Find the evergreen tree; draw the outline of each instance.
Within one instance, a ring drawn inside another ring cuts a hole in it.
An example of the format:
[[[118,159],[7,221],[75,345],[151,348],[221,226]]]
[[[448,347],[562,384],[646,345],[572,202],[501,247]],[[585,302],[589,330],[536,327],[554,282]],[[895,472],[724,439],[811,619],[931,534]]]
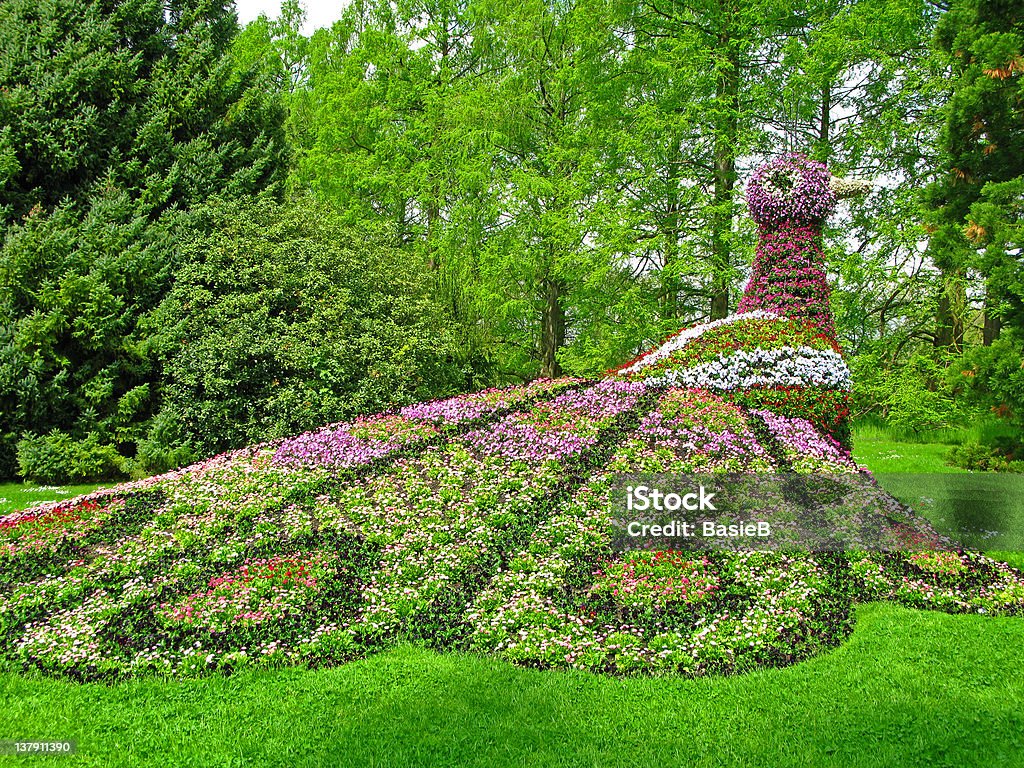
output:
[[[4,227],[0,261],[0,475],[12,475],[16,443],[23,442],[24,459],[60,462],[60,446],[85,440],[103,461],[82,461],[80,476],[102,474],[127,465],[157,406],[159,374],[152,361],[143,320],[165,294],[177,264],[175,230],[189,208],[213,196],[249,195],[281,185],[285,158],[281,107],[257,72],[237,68],[230,48],[238,27],[232,3],[209,0],[11,0],[0,5],[0,169],[6,182],[0,190],[0,223]]]
[[[1014,206],[1020,216],[1019,180],[1024,174],[1024,106],[1020,84],[1024,65],[1024,3],[1012,0],[958,0],[942,18],[937,35],[937,45],[949,58],[953,79],[942,142],[945,160],[941,175],[930,189],[927,200],[933,210],[930,249],[937,266],[942,270],[945,283],[937,320],[936,345],[958,349],[962,347],[969,269],[980,267],[986,277],[985,344],[997,338],[1003,307],[1013,290],[1013,263],[1020,260],[1020,240],[1000,242],[979,260],[975,248],[995,234],[976,221],[971,223],[972,207],[979,204],[975,214],[998,228],[999,213],[1008,214]]]

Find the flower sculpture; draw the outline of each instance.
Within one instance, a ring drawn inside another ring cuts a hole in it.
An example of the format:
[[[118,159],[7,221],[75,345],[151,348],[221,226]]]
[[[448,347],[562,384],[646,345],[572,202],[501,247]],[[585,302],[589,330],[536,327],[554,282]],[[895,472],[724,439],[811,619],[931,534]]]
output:
[[[885,599],[948,611],[1024,615],[1024,576],[1008,566],[975,554],[948,550],[928,522],[896,502],[858,468],[842,438],[851,378],[831,329],[820,251],[820,227],[840,194],[820,165],[793,155],[759,170],[747,194],[762,237],[752,285],[736,315],[683,330],[601,381],[561,378],[412,405],[231,452],[177,471],[0,517],[0,663],[80,680],[115,680],[138,675],[188,676],[276,666],[338,664],[407,640],[495,655],[513,663],[621,674],[709,674],[792,663],[843,640],[857,599]],[[614,550],[611,512],[616,476],[696,474],[750,477],[749,515],[775,515],[782,531],[776,547],[763,550]],[[812,516],[828,536],[794,548],[791,525],[811,497],[824,499]],[[796,501],[773,494],[764,483],[777,476],[798,481]],[[821,553],[840,540],[853,548]],[[864,549],[867,534],[879,547]]]
[[[822,227],[840,196],[850,196],[865,191],[863,184],[834,180],[824,165],[798,154],[791,154],[760,167],[747,186],[747,203],[752,218],[758,227],[758,242],[752,273],[738,308],[740,313],[758,310],[773,310],[791,317],[807,318],[830,337],[835,338],[834,322],[829,307],[830,291],[823,266]]]

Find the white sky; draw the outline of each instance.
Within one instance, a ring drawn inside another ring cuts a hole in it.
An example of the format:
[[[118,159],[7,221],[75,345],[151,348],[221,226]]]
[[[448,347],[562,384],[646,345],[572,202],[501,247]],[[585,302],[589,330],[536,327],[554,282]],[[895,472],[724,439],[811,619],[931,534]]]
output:
[[[307,35],[318,28],[329,26],[340,17],[347,0],[302,0],[302,5],[306,9],[307,17],[303,32]],[[279,16],[280,0],[235,0],[240,24],[244,25],[258,17],[261,13],[273,18]]]

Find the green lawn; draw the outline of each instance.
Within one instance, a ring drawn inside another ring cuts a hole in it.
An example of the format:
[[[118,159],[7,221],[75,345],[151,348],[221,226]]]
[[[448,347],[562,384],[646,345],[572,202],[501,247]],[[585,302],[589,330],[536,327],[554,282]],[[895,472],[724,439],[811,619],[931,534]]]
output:
[[[1018,565],[1021,561],[1014,553],[1024,551],[1024,474],[970,472],[945,464],[945,458],[951,447],[946,444],[906,442],[894,439],[877,429],[868,429],[854,435],[854,456],[858,462],[868,467],[885,489],[931,520],[939,531],[950,536],[967,548],[996,551],[1006,555],[1005,559]]]
[[[865,465],[874,473],[961,473],[965,471],[945,464],[945,458],[953,446],[936,443],[918,443],[902,442],[870,434],[854,434],[854,456],[858,463]]]
[[[4,704],[0,720],[5,737],[78,739],[80,754],[47,760],[72,766],[665,766],[1020,766],[1024,752],[1024,621],[912,611],[888,604],[860,607],[856,632],[843,646],[803,664],[728,679],[613,679],[585,674],[523,670],[490,659],[433,653],[407,646],[335,669],[310,672],[296,670],[167,683],[149,680],[108,687],[5,675],[0,681]]]
[[[726,678],[615,679],[586,674],[524,670],[489,658],[435,653],[407,646],[330,670],[261,672],[180,682],[149,679],[108,686],[9,674],[0,674],[0,739],[76,739],[80,750],[75,757],[0,758],[0,762],[49,763],[70,766],[889,766],[1022,766],[1024,756],[1024,620],[915,611],[888,604],[859,606],[856,631],[843,645],[826,654],[788,668]],[[946,446],[865,441],[858,446],[858,458],[877,472],[935,472]],[[1020,553],[1000,553],[1019,566],[1024,564]]]
[[[50,501],[72,497],[87,493],[103,486],[94,484],[63,486],[41,486],[33,484],[11,483],[2,483],[0,487],[0,515],[30,507],[34,503]]]

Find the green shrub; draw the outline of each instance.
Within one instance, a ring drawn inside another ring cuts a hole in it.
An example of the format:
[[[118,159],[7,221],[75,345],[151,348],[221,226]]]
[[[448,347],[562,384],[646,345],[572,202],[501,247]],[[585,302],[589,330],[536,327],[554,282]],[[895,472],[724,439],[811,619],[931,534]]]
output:
[[[67,433],[55,429],[45,435],[27,436],[20,440],[17,446],[17,457],[20,475],[26,480],[41,483],[61,484],[98,481],[117,477],[123,473],[123,459],[114,446],[101,443],[97,435],[92,434],[78,441]]]
[[[179,462],[187,454],[207,455],[403,404],[459,392],[467,387],[467,371],[453,327],[430,296],[430,274],[416,258],[387,242],[386,236],[347,226],[332,211],[307,201],[282,205],[268,199],[247,203],[212,203],[196,215],[196,235],[183,246],[183,267],[177,272],[173,289],[152,319],[164,370],[160,423],[154,425],[139,452],[141,465],[155,469]]]
[[[995,447],[975,442],[969,442],[951,449],[946,461],[951,465],[972,471],[994,471],[1024,473],[1024,460],[1018,460],[1012,459]]]
[[[132,475],[141,476],[165,472],[189,464],[197,458],[195,451],[189,444],[183,433],[180,422],[170,410],[163,410],[151,422],[149,431],[144,438],[139,441],[137,455],[128,468]]]
[[[851,361],[854,386],[853,397],[853,411],[857,415],[873,414],[882,418],[886,424],[897,429],[917,433],[948,428],[956,425],[973,414],[957,399],[953,388],[947,378],[945,364],[919,352],[897,365],[889,366],[873,354],[860,355]]]

